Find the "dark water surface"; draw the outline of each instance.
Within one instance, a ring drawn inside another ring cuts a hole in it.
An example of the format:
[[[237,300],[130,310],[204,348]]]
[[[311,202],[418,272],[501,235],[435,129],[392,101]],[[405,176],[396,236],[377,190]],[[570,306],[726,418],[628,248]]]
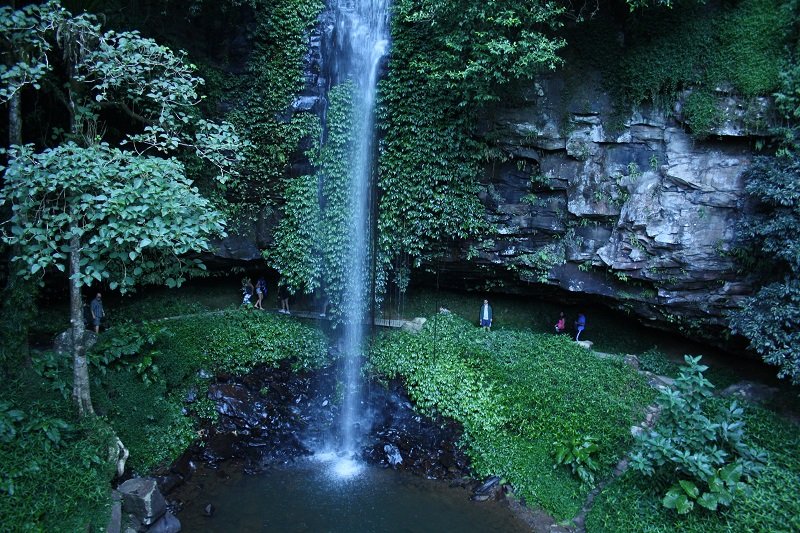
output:
[[[333,463],[310,459],[304,459],[292,464],[276,466],[262,474],[252,476],[236,473],[229,477],[213,470],[199,469],[179,496],[189,498],[178,516],[185,532],[405,532],[412,533],[437,532],[522,532],[531,530],[502,502],[473,502],[469,500],[470,492],[463,488],[451,488],[447,483],[428,480],[392,470],[366,466],[355,476],[342,478],[335,473]],[[203,516],[203,509],[209,502],[215,507],[212,517]]]

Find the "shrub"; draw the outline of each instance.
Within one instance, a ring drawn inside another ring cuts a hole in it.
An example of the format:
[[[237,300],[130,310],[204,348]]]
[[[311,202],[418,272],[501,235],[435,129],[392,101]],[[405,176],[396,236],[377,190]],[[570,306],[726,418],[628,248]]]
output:
[[[743,410],[734,401],[726,408],[719,408],[710,401],[712,385],[702,374],[708,367],[699,364],[700,357],[685,356],[686,365],[676,381],[674,390],[664,389],[657,400],[662,410],[658,427],[637,437],[636,447],[631,459],[631,466],[647,476],[656,476],[660,482],[672,483],[661,502],[664,506],[681,514],[691,512],[695,503],[713,512],[720,506],[729,506],[734,499],[748,492],[748,484],[759,472],[766,459],[765,454],[747,445],[744,440]]]
[[[573,474],[578,476],[582,483],[587,486],[594,486],[595,474],[599,468],[592,456],[599,448],[597,443],[597,439],[591,436],[584,437],[576,437],[568,441],[557,442],[553,444],[556,446],[555,460],[557,465],[567,465],[571,467]]]
[[[716,512],[696,512],[680,515],[662,505],[664,487],[632,470],[608,486],[597,498],[587,518],[586,529],[592,532],[646,531],[650,533],[670,533],[676,531],[699,533],[752,531],[800,531],[800,501],[796,496],[800,487],[800,456],[796,453],[800,446],[800,435],[796,424],[756,405],[749,405],[744,416],[748,429],[745,438],[748,445],[761,447],[768,452],[768,462],[759,476],[750,483],[751,495],[731,507],[722,508]]]

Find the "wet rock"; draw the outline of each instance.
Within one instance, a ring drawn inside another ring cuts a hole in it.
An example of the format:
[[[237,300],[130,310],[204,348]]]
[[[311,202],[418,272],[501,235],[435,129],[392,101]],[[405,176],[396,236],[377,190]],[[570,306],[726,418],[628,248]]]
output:
[[[416,333],[420,332],[423,328],[427,320],[426,318],[418,317],[410,321],[403,322],[402,329],[409,332]]]
[[[490,499],[498,499],[503,496],[502,487],[499,482],[501,478],[498,476],[491,476],[473,490],[473,493],[470,498],[473,501],[486,501]]]
[[[170,472],[178,475],[185,480],[190,478],[197,466],[192,461],[193,452],[191,449],[187,449],[179,458],[174,461],[170,467]]]
[[[390,466],[395,467],[403,462],[401,453],[399,449],[395,445],[391,444],[385,444],[384,447],[384,452],[386,455],[386,460]]]
[[[159,490],[162,494],[169,494],[172,490],[183,482],[182,477],[173,473],[169,474],[155,477],[156,482],[158,486]]]
[[[198,395],[196,387],[191,387],[193,388],[190,388],[186,395],[184,399],[184,403],[190,404],[196,402],[198,398]]]
[[[126,481],[117,488],[123,499],[123,510],[128,513],[132,514],[135,518],[143,524],[148,526],[153,524],[166,512],[166,503],[163,496],[158,489],[156,481],[151,478],[135,478]]]
[[[623,360],[628,365],[632,367],[637,370],[639,369],[639,359],[634,355],[626,355]]]
[[[779,391],[777,388],[768,386],[763,384],[749,381],[742,381],[729,386],[720,392],[721,396],[726,397],[737,397],[749,401],[760,403],[764,403],[770,401]]]
[[[120,533],[122,525],[122,496],[118,491],[114,490],[112,493],[112,507],[108,524],[106,529],[106,533]]]
[[[214,514],[216,510],[213,504],[209,503],[203,507],[203,515],[207,517],[212,517]]]
[[[149,528],[147,529],[147,533],[177,533],[181,531],[181,524],[178,518],[168,511],[167,511],[160,519]]]

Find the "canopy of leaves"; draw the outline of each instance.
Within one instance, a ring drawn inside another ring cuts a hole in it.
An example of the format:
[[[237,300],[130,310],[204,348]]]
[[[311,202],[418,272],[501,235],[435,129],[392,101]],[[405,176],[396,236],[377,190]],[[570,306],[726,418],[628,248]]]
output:
[[[27,274],[32,275],[52,266],[64,272],[72,238],[76,236],[81,244],[83,261],[79,283],[88,285],[95,281],[108,281],[112,288],[128,289],[137,283],[163,275],[174,286],[189,268],[200,266],[197,261],[176,259],[188,252],[208,249],[208,239],[223,232],[222,219],[184,176],[183,167],[177,160],[140,156],[101,144],[83,148],[73,142],[36,154],[30,145],[17,149],[5,173],[5,182],[0,201],[11,203],[13,213],[11,232],[5,241],[20,245],[22,253],[16,260],[22,263]]]

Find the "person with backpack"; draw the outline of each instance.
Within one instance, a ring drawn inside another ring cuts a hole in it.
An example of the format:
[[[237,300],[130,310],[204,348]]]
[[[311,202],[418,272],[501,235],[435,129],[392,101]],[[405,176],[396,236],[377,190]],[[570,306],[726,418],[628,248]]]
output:
[[[242,280],[242,286],[243,298],[242,305],[249,305],[254,292],[254,287],[249,277],[247,277]]]
[[[586,319],[585,314],[579,313],[576,321],[575,322],[575,327],[577,332],[575,340],[579,341],[580,335],[585,328],[586,324]]]

